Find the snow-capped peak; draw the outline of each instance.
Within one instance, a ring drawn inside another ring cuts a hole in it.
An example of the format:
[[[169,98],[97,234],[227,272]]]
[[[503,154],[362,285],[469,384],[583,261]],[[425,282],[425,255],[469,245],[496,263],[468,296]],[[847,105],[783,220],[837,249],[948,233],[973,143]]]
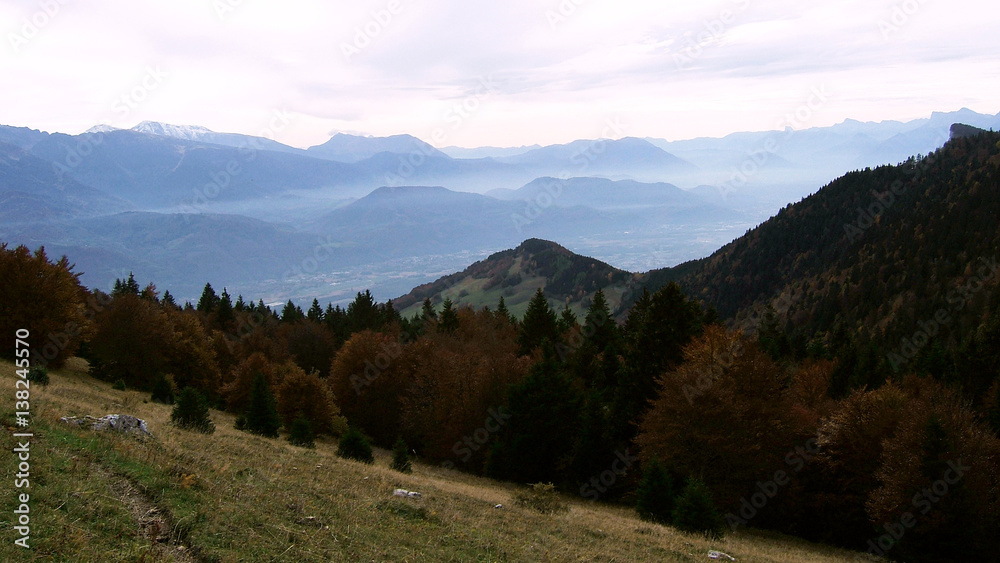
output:
[[[85,134],[106,133],[118,130],[120,129],[110,125],[106,124],[99,124],[90,128],[84,132]]]
[[[197,126],[175,125],[149,121],[144,121],[132,128],[132,131],[155,135],[164,136],[188,140],[197,140],[207,135],[213,135],[214,132],[202,126]]]

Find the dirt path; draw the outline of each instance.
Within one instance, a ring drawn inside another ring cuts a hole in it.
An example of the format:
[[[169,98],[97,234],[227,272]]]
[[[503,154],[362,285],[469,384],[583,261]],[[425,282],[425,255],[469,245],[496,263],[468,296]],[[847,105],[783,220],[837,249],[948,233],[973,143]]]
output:
[[[101,477],[108,485],[115,498],[119,499],[129,510],[135,518],[140,534],[148,539],[152,544],[152,552],[155,560],[174,561],[180,563],[195,563],[199,560],[192,551],[191,546],[186,543],[173,528],[173,523],[169,513],[162,512],[144,493],[125,477],[109,472],[105,468],[95,465],[92,471]]]

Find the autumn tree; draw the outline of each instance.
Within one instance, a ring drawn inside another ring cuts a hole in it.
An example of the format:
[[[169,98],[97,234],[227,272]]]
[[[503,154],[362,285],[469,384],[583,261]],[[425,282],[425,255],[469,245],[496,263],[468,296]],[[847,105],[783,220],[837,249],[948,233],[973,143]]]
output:
[[[338,435],[346,431],[346,420],[341,416],[328,386],[314,374],[306,374],[299,366],[292,365],[277,388],[277,410],[286,428],[290,429],[297,418],[302,417],[308,421],[312,432],[317,434]]]
[[[65,256],[54,262],[50,261],[42,246],[33,254],[23,245],[10,250],[6,243],[0,243],[0,329],[7,337],[2,347],[2,357],[15,359],[14,336],[19,329],[27,329],[33,365],[57,368],[75,353],[82,339],[88,335],[90,328],[89,318],[102,305],[92,300],[86,305],[88,294],[79,281],[80,274],[72,272],[74,267]]]
[[[788,418],[790,404],[780,368],[752,342],[717,325],[713,325],[683,349],[685,360],[679,367],[663,375],[661,392],[643,421],[637,443],[641,448],[644,461],[656,455],[672,473],[684,476],[697,476],[704,480],[721,508],[735,506],[743,495],[751,493],[756,481],[784,464],[783,458],[794,442],[795,435]]]

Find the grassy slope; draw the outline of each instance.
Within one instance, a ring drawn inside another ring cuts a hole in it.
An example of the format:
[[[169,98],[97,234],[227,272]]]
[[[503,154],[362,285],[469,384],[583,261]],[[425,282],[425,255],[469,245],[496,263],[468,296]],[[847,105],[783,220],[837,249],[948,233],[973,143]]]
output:
[[[293,447],[287,441],[258,438],[233,430],[234,416],[212,411],[218,430],[210,436],[174,429],[169,423],[169,406],[144,402],[145,393],[112,390],[108,384],[86,377],[81,360],[73,359],[65,370],[53,373],[51,386],[31,389],[34,439],[31,446],[32,552],[14,546],[10,522],[14,506],[13,393],[0,406],[0,415],[9,432],[3,434],[4,495],[0,495],[0,520],[5,537],[0,546],[0,560],[115,561],[161,560],[250,561],[706,561],[710,548],[727,552],[741,562],[840,561],[855,559],[855,554],[790,538],[745,532],[715,542],[638,520],[632,510],[569,498],[569,513],[547,516],[511,505],[517,487],[417,463],[411,476],[388,470],[388,453],[379,451],[374,467],[337,458],[333,441],[324,438],[314,451]],[[155,438],[147,440],[101,435],[59,424],[60,415],[131,413],[146,420]],[[153,544],[154,533],[139,526],[136,500],[160,509],[176,545]],[[423,493],[421,500],[403,500],[390,496],[396,486]],[[14,374],[10,362],[0,362],[5,387],[12,391]],[[141,492],[142,499],[129,498],[121,482]]]

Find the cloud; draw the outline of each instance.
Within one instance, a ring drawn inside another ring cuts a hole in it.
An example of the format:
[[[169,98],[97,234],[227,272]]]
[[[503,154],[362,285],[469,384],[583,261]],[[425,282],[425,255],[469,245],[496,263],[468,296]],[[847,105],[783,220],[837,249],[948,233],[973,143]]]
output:
[[[18,50],[10,42],[40,10],[39,4],[0,0],[0,16],[7,41],[0,63],[6,86],[0,93],[0,122],[77,133],[100,121],[126,127],[145,119],[204,125],[215,130],[255,133],[277,108],[291,112],[297,120],[278,139],[299,146],[322,143],[331,130],[367,131],[379,135],[409,133],[424,137],[448,123],[456,105],[475,97],[477,110],[448,131],[448,144],[521,145],[591,137],[609,115],[629,118],[633,135],[676,138],[767,128],[812,87],[823,83],[840,94],[817,118],[816,126],[881,113],[880,119],[907,119],[966,106],[995,114],[1000,85],[995,34],[1000,15],[990,3],[975,1],[892,0],[807,3],[792,1],[724,0],[706,3],[672,1],[615,3],[605,0],[568,0],[465,4],[442,0],[377,0],[349,3],[294,0],[278,3],[249,0],[179,0],[166,4],[113,0],[95,3],[65,1]],[[125,116],[112,110],[116,100],[137,86],[149,67],[160,68],[170,76]],[[476,95],[483,80],[493,84],[488,97]]]

